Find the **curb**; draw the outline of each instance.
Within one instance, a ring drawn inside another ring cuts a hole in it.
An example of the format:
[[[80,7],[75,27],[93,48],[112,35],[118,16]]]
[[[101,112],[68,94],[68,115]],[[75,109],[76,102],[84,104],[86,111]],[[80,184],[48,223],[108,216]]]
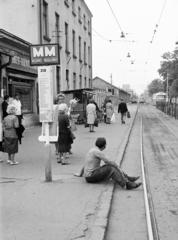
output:
[[[89,238],[84,238],[82,239],[99,240],[104,240],[106,231],[108,225],[108,221],[111,208],[111,206],[115,184],[111,184],[111,185],[108,184],[106,189],[102,194],[100,204],[99,204],[95,218],[95,220],[90,230],[91,233]],[[133,127],[138,110],[138,105],[134,116],[130,126],[120,148],[119,154],[117,155],[116,162],[118,162],[119,166],[121,166],[123,161],[125,152],[128,144],[130,135]]]

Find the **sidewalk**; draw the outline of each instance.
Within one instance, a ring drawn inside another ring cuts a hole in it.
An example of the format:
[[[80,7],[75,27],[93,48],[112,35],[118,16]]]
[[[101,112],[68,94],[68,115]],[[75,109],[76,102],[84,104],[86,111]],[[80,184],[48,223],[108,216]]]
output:
[[[121,144],[124,136],[132,120],[128,118],[125,125],[120,125],[120,115],[117,122],[110,125],[100,124],[95,133],[89,133],[87,128],[82,125],[77,126],[76,139],[72,147],[73,154],[70,158],[71,164],[63,166],[56,163],[54,146],[52,146],[52,175],[53,181],[50,183],[45,182],[45,164],[48,157],[48,151],[44,144],[38,142],[38,137],[41,131],[40,127],[36,127],[26,130],[24,139],[16,159],[20,164],[16,166],[10,166],[5,163],[1,163],[0,168],[0,189],[1,193],[0,206],[1,210],[0,229],[0,239],[5,240],[13,240],[11,239],[26,240],[30,239],[35,240],[59,240],[80,239],[86,236],[94,219],[96,209],[100,204],[102,194],[108,186],[105,184],[87,184],[83,178],[74,177],[73,173],[78,172],[83,163],[86,152],[93,146],[97,137],[101,136],[106,137],[108,143],[105,151],[114,161],[118,152],[118,148]],[[132,117],[136,107],[136,105],[130,105],[129,107]]]

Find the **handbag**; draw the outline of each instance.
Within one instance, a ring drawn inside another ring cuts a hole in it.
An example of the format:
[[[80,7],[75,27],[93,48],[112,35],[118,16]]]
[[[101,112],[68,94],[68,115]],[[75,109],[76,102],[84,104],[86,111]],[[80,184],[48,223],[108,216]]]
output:
[[[95,127],[98,127],[98,119],[96,117],[94,124]]]
[[[128,110],[127,113],[127,118],[131,118],[130,112]]]
[[[111,118],[111,122],[114,123],[116,122],[115,114],[114,112]]]

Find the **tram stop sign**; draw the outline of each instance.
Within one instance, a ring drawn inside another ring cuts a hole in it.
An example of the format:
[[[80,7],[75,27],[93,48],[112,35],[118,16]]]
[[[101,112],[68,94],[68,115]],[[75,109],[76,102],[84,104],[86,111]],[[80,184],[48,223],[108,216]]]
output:
[[[59,51],[59,45],[57,44],[42,44],[40,45],[31,45],[30,48],[30,65],[35,66],[53,65],[57,65],[60,64]]]

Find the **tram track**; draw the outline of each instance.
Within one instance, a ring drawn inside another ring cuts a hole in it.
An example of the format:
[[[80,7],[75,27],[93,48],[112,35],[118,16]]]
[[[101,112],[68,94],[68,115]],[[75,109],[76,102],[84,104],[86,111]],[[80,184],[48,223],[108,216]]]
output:
[[[143,239],[154,240],[160,240],[158,228],[157,223],[152,195],[150,186],[149,181],[149,176],[146,162],[144,158],[144,146],[143,125],[143,119],[141,116],[140,127],[140,162],[142,175],[143,189],[143,193],[145,210],[145,221],[147,230],[146,235]],[[135,118],[130,129],[127,140],[124,144],[124,149],[121,156],[119,166],[121,167],[125,160],[126,155],[129,150],[129,142],[130,140],[133,136],[133,131],[135,124],[136,118],[138,118],[137,113],[139,113],[139,111],[137,111],[136,115],[135,113]],[[108,234],[107,232],[105,240],[111,240],[112,233]],[[125,235],[120,238],[119,234],[119,230],[118,233],[118,239],[124,240],[122,239],[127,239]],[[112,210],[113,206],[111,206],[111,212],[110,217],[112,217]],[[134,235],[132,239],[137,239]],[[110,231],[110,228],[108,227],[107,231]],[[113,193],[113,199],[114,197],[114,193]],[[121,194],[121,192],[118,193]]]

